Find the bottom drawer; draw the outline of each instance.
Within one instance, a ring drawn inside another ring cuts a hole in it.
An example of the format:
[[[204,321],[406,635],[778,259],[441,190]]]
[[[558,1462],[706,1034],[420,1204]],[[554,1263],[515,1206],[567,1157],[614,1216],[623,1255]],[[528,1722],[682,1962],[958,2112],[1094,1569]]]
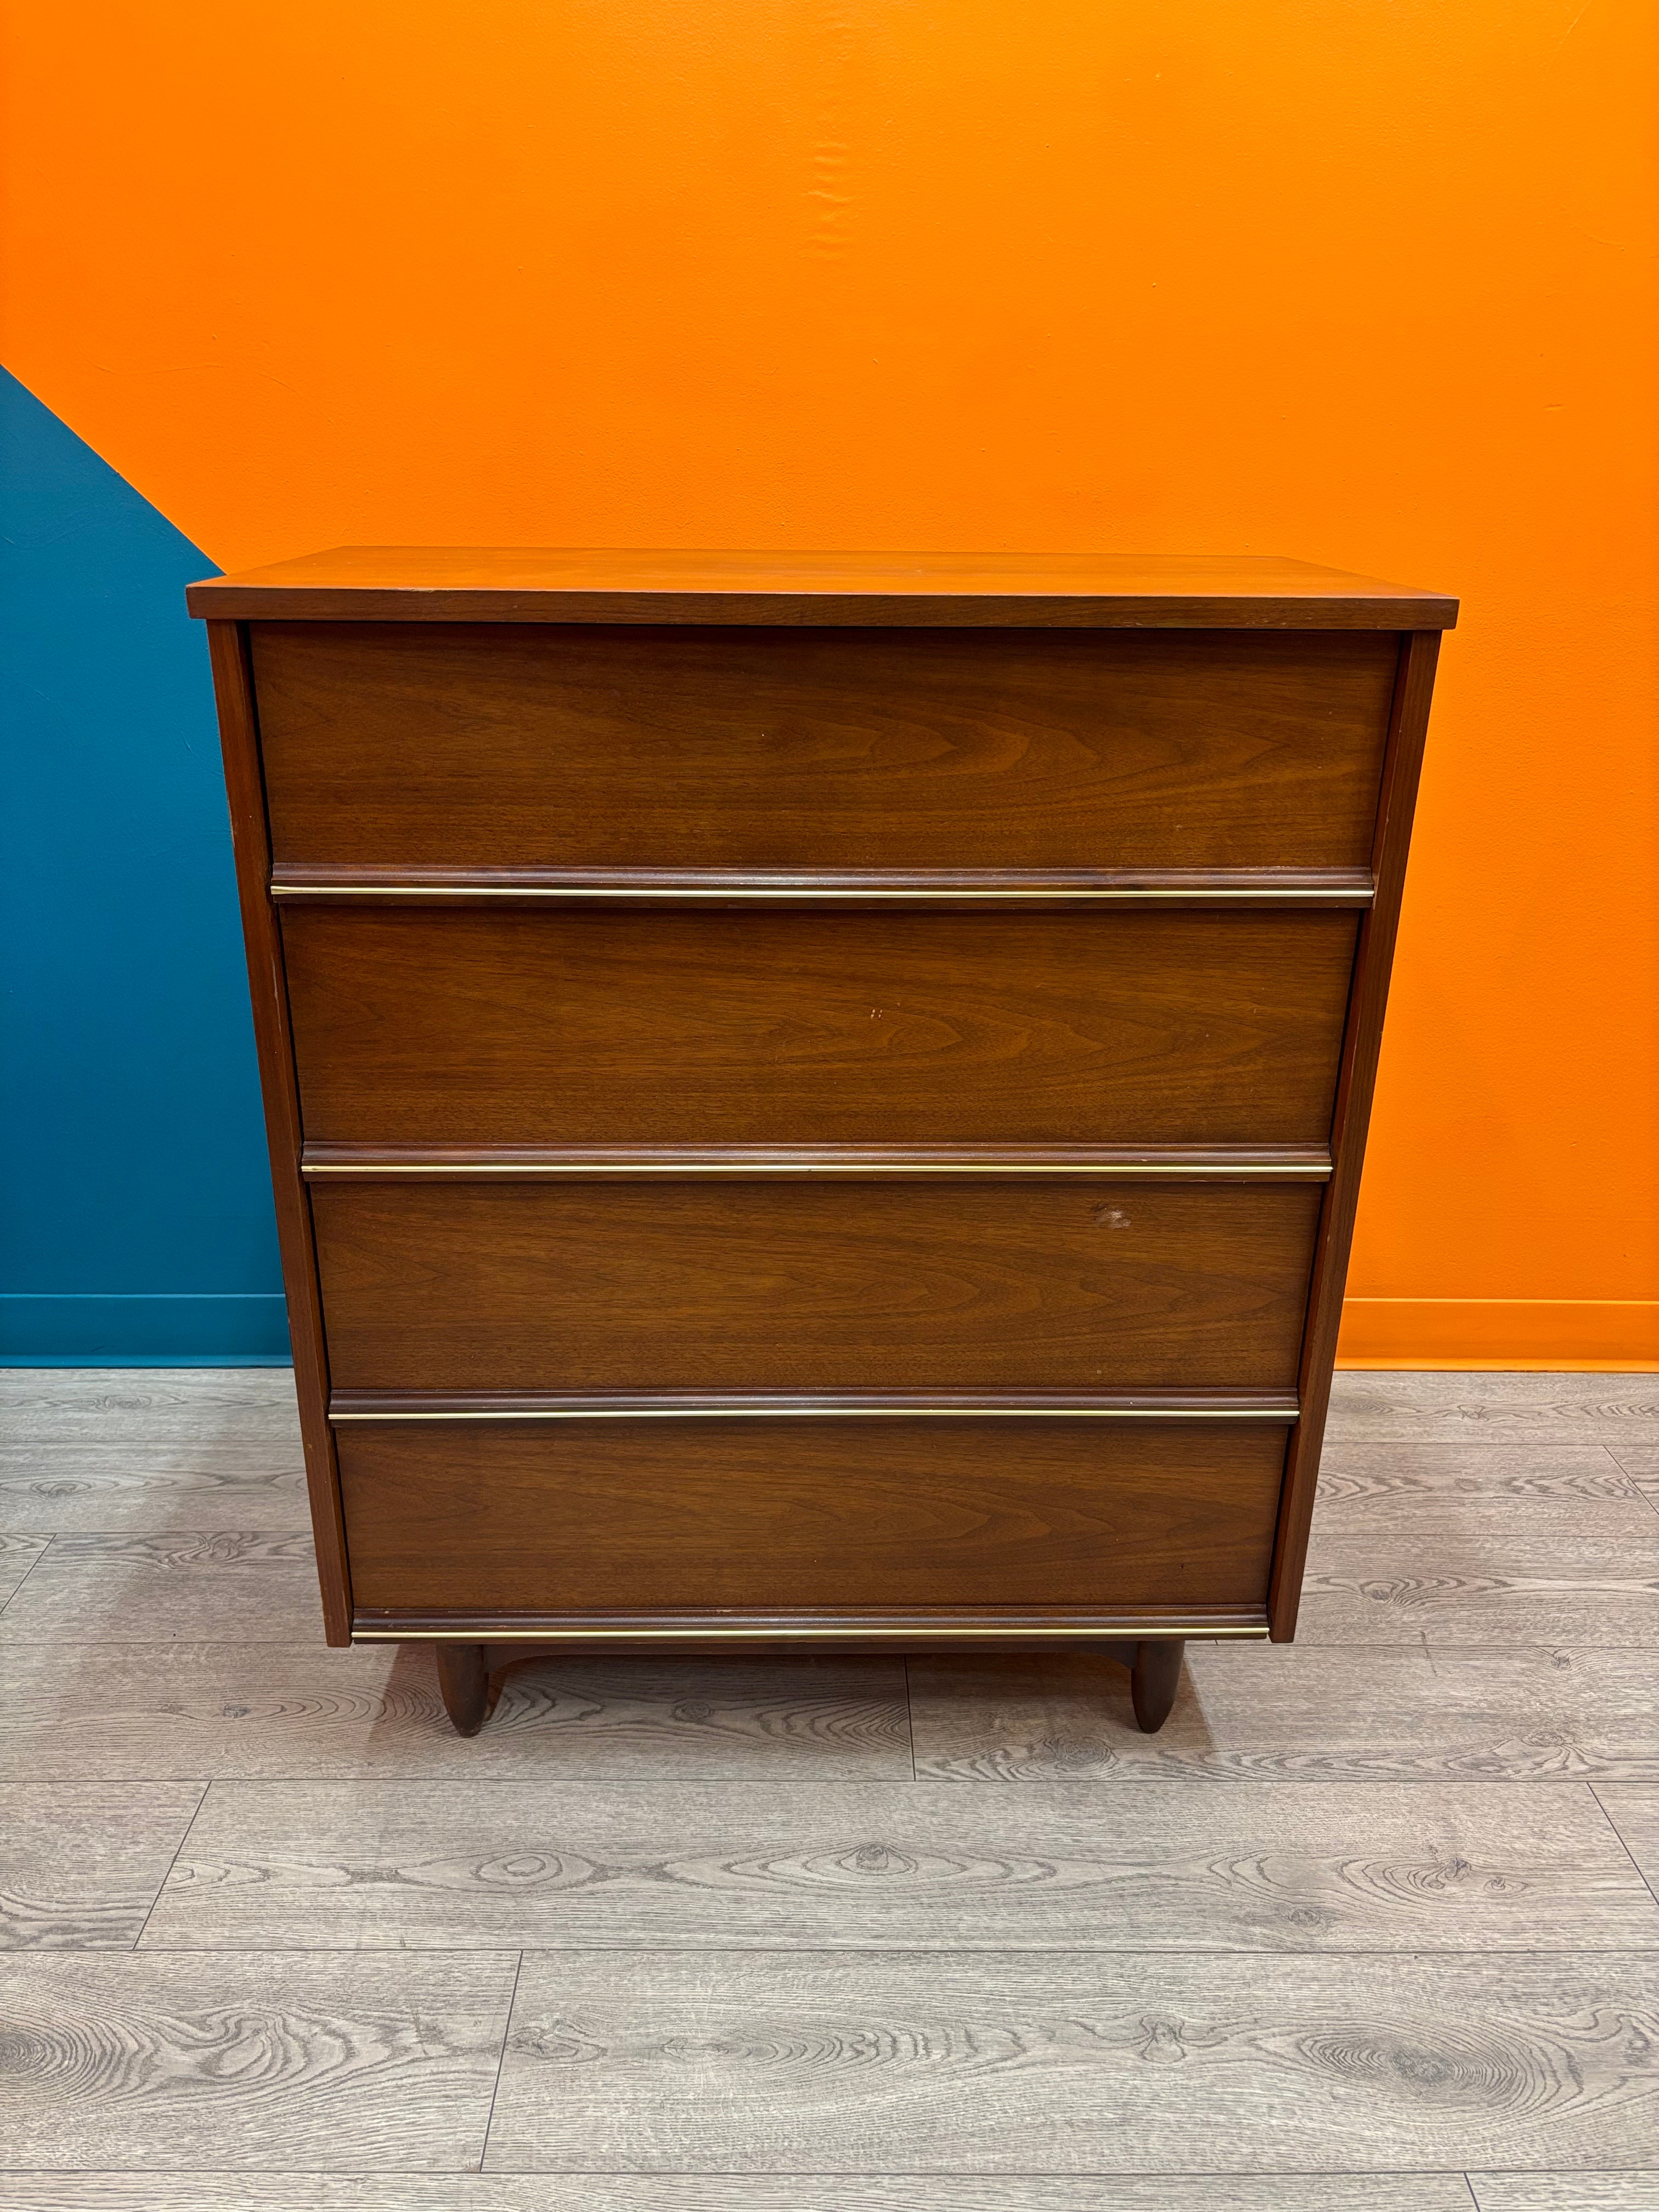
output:
[[[1072,1416],[798,1416],[343,1423],[337,1437],[354,1603],[362,1609],[477,1613],[728,1607],[752,1610],[1024,1607],[1259,1606],[1264,1602],[1287,1431],[1271,1422],[1129,1420]]]

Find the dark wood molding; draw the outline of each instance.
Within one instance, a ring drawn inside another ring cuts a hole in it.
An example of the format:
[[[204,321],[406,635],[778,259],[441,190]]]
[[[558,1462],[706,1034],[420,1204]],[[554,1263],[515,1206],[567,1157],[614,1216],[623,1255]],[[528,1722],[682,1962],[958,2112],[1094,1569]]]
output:
[[[302,1173],[310,1181],[535,1180],[572,1176],[595,1180],[720,1176],[738,1180],[889,1177],[896,1179],[1105,1176],[1125,1182],[1323,1182],[1332,1174],[1328,1153],[1313,1147],[1181,1149],[1115,1147],[951,1146],[897,1151],[872,1146],[682,1148],[633,1146],[586,1149],[563,1147],[389,1147],[342,1144],[309,1144],[302,1151]]]
[[[593,1419],[809,1418],[1055,1418],[1186,1421],[1247,1420],[1292,1425],[1299,1419],[1296,1399],[1268,1392],[1166,1391],[1116,1395],[1082,1391],[840,1390],[808,1394],[781,1391],[710,1392],[396,1392],[354,1389],[334,1391],[328,1407],[331,1421],[499,1421]]]
[[[329,1377],[308,1193],[298,1170],[301,1127],[280,935],[268,890],[270,852],[246,635],[234,622],[210,622],[209,639],[222,741],[263,1097],[325,1632],[328,1644],[344,1646],[351,1641],[351,1601],[344,1526],[331,1428],[327,1418]]]
[[[1316,1248],[1299,1388],[1302,1417],[1289,1447],[1269,1596],[1273,1640],[1290,1641],[1294,1636],[1375,1084],[1440,637],[1431,629],[1404,636],[1385,760],[1373,861],[1376,897],[1361,925],[1332,1127],[1333,1176],[1327,1186]]]
[[[186,599],[192,616],[221,620],[546,623],[848,626],[1224,628],[1344,630],[1449,628],[1457,617],[1455,599],[1273,556],[1156,556],[963,553],[347,547],[190,586]]]
[[[1437,620],[1443,629],[1455,626],[1456,603],[1430,595],[1348,598],[1340,594],[1238,598],[1202,593],[1111,598],[1084,592],[956,597],[927,592],[909,596],[844,593],[516,591],[483,588],[426,592],[354,586],[338,589],[264,585],[225,578],[189,586],[189,611],[199,618],[247,621],[671,625],[725,627],[1251,629],[1280,631],[1397,630],[1413,622]]]

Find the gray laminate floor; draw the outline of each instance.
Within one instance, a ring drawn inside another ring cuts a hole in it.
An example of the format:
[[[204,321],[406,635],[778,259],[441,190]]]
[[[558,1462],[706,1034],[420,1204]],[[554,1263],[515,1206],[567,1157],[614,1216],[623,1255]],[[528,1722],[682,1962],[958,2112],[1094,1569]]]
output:
[[[1134,1733],[1122,1671],[1091,1656],[617,1660],[537,1665],[511,1675],[487,1732],[469,1744],[448,1730],[426,1654],[320,1644],[290,1379],[282,1371],[11,1372],[0,1392],[0,2204],[30,2212],[1659,2212],[1659,1376],[1368,1375],[1340,1377],[1299,1641],[1291,1648],[1193,1646],[1175,1714],[1156,1739]]]

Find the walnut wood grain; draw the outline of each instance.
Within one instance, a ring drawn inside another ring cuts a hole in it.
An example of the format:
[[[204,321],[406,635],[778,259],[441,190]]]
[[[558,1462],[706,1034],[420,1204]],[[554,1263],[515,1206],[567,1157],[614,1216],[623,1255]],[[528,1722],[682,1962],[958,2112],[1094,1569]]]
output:
[[[312,1194],[336,1388],[410,1390],[534,1389],[555,1381],[571,1390],[981,1387],[1294,1389],[1320,1187],[1116,1185],[1105,1199],[1085,1181],[894,1179],[779,1184],[742,1181],[519,1185],[319,1185]]]
[[[572,1421],[543,1425],[354,1425],[337,1431],[357,1601],[362,1608],[672,1608],[690,1603],[745,1609],[1248,1604],[1263,1601],[1285,1433],[1268,1425],[866,1419]]]
[[[1325,1146],[1357,929],[1353,914],[796,914],[352,911],[287,909],[283,925],[307,1139],[376,1146],[958,1144]]]
[[[274,857],[283,868],[860,870],[1364,870],[1369,861],[1397,647],[1388,633],[1334,634],[513,629],[258,623],[252,630]]]
[[[209,634],[279,1239],[326,1640],[336,1645],[349,1642],[351,1594],[331,1436],[326,1419],[328,1361],[317,1280],[308,1195],[298,1172],[301,1127],[289,1024],[289,1004],[281,939],[267,889],[270,857],[257,720],[245,633],[234,623],[213,621]]]
[[[893,623],[979,626],[1056,625],[1376,629],[1450,627],[1456,618],[1456,599],[1277,556],[1200,556],[962,553],[344,547],[189,586],[191,613],[208,618],[834,624]]]

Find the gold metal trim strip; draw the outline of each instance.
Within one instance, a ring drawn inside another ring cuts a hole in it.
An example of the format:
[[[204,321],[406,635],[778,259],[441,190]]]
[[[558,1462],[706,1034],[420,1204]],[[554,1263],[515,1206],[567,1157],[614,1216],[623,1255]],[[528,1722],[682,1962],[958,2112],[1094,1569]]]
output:
[[[307,884],[289,882],[271,884],[270,896],[279,901],[391,898],[409,902],[503,898],[521,900],[697,901],[764,900],[819,903],[843,900],[877,902],[917,901],[1150,903],[1156,902],[1303,905],[1364,908],[1373,902],[1372,888],[1250,888],[957,889],[744,887],[641,887]]]
[[[1061,1419],[1260,1421],[1279,1425],[1292,1425],[1299,1418],[1298,1407],[1105,1407],[1048,1406],[930,1407],[927,1406],[736,1405],[701,1407],[532,1407],[521,1410],[469,1409],[427,1412],[397,1410],[330,1410],[331,1424],[627,1419],[849,1418]]]
[[[757,1162],[603,1163],[398,1162],[303,1162],[301,1172],[307,1180],[437,1176],[466,1179],[490,1176],[522,1179],[591,1176],[623,1180],[642,1176],[810,1177],[816,1176],[852,1180],[880,1176],[917,1177],[963,1175],[988,1177],[1089,1176],[1123,1180],[1170,1179],[1230,1181],[1243,1177],[1297,1182],[1323,1182],[1332,1176],[1332,1164],[1255,1163],[1218,1164],[1044,1164],[988,1161],[849,1163],[818,1160],[791,1163]]]
[[[997,1637],[1115,1642],[1163,1640],[1267,1640],[1270,1632],[1267,1624],[1243,1626],[1198,1622],[1142,1626],[1127,1623],[1102,1627],[957,1626],[934,1627],[818,1627],[559,1629],[556,1627],[507,1631],[475,1628],[453,1630],[352,1630],[353,1643],[457,1641],[495,1645],[516,1642],[543,1644],[562,1641],[832,1641],[884,1638],[905,1641]]]

